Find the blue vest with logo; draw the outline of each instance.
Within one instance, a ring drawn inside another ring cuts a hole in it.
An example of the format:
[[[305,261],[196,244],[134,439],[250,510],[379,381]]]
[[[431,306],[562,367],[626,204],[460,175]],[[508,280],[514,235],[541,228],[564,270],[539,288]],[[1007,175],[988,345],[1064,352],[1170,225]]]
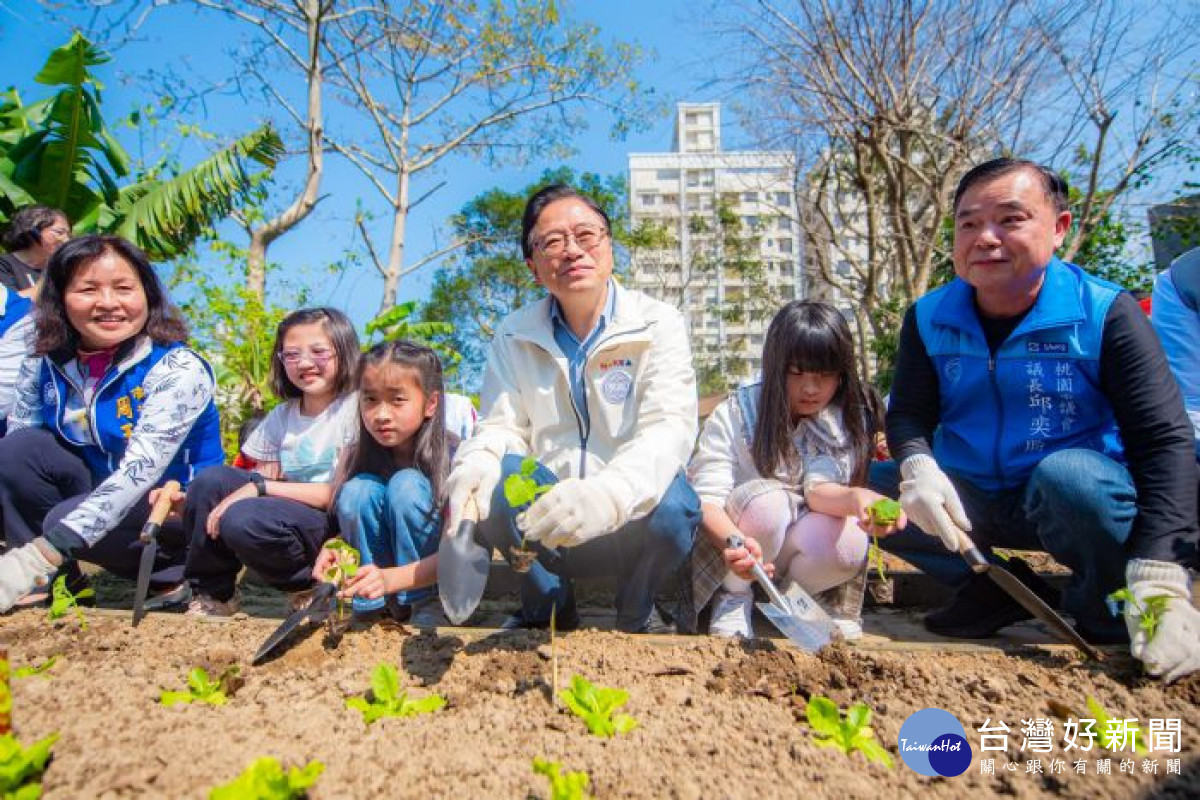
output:
[[[0,306],[3,310],[3,315],[0,319],[0,336],[4,335],[18,322],[31,313],[33,305],[31,299],[22,296],[4,286],[0,286]]]
[[[992,357],[975,309],[973,288],[959,278],[920,299],[915,306],[919,333],[937,372],[940,395],[940,425],[934,435],[933,450],[940,467],[965,477],[987,491],[1021,486],[1042,458],[1062,449],[1083,448],[1100,452],[1124,463],[1123,451],[1111,405],[1100,388],[1099,369],[1104,320],[1121,287],[1089,275],[1076,266],[1053,258],[1047,267],[1043,286],[1033,307]]]
[[[167,345],[154,344],[143,356],[131,355],[111,365],[100,381],[87,408],[88,420],[95,442],[78,441],[63,420],[67,399],[73,384],[50,358],[43,358],[40,383],[43,391],[43,418],[46,424],[79,452],[96,480],[102,480],[115,471],[125,454],[129,438],[138,421],[145,396],[142,383],[147,373],[170,351],[184,346],[180,342]],[[209,466],[224,462],[218,411],[212,400],[194,423],[163,476],[162,481],[173,479],[186,486],[196,473]],[[201,358],[211,376],[212,368]]]

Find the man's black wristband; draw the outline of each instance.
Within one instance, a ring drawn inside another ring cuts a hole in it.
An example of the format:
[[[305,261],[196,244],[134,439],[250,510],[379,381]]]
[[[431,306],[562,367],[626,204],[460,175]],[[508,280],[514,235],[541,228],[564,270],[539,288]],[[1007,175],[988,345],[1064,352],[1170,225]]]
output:
[[[249,474],[250,482],[255,486],[258,496],[261,497],[267,496],[267,491],[266,480],[260,473],[251,471]]]

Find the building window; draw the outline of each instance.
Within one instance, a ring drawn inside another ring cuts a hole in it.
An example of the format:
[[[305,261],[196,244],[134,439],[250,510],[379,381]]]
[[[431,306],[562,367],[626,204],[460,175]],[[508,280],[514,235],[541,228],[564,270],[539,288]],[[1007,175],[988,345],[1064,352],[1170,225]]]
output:
[[[789,238],[780,238],[778,241],[778,245],[780,253],[792,253],[792,240]]]
[[[753,203],[758,201],[758,193],[754,191],[749,191],[742,194],[742,198],[743,202]]]
[[[838,261],[836,271],[840,276],[849,277],[851,273],[851,266],[849,262],[843,259]]]
[[[791,231],[791,220],[785,216],[778,218],[777,226],[779,230],[784,231]]]
[[[645,193],[640,195],[640,201],[643,206],[651,206],[655,205],[657,199],[655,194],[650,193]]]
[[[658,181],[678,180],[679,176],[679,170],[675,169],[660,169],[656,171],[656,177]]]

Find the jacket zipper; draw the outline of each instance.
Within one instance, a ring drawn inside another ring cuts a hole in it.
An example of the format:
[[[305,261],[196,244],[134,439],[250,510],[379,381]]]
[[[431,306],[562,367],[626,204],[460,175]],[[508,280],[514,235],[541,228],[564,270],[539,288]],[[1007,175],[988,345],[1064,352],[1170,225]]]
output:
[[[1002,401],[996,370],[996,355],[990,354],[988,362],[988,369],[994,397],[997,409],[998,421],[995,432],[992,456],[994,473],[999,486],[1007,486],[1002,474],[999,453],[1001,441],[1001,435],[1004,428],[1004,405]]]

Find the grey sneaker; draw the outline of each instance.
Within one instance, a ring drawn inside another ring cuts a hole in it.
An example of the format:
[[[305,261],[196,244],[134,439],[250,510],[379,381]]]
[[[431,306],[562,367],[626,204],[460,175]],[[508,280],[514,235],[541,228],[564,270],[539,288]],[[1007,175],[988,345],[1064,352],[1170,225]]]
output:
[[[194,592],[183,615],[194,617],[231,617],[240,610],[240,597],[236,592],[228,601],[220,601],[210,596]]]
[[[753,595],[751,591],[741,592],[732,592],[722,589],[714,593],[709,628],[709,635],[726,638],[741,637],[747,639],[753,638],[752,623]]]
[[[449,626],[449,622],[443,611],[440,599],[436,594],[416,601],[411,604],[411,615],[409,621],[411,627],[421,629],[433,629]]]
[[[652,609],[646,623],[638,633],[647,634],[672,634],[676,633],[676,626],[665,621],[656,607],[652,607]]]

